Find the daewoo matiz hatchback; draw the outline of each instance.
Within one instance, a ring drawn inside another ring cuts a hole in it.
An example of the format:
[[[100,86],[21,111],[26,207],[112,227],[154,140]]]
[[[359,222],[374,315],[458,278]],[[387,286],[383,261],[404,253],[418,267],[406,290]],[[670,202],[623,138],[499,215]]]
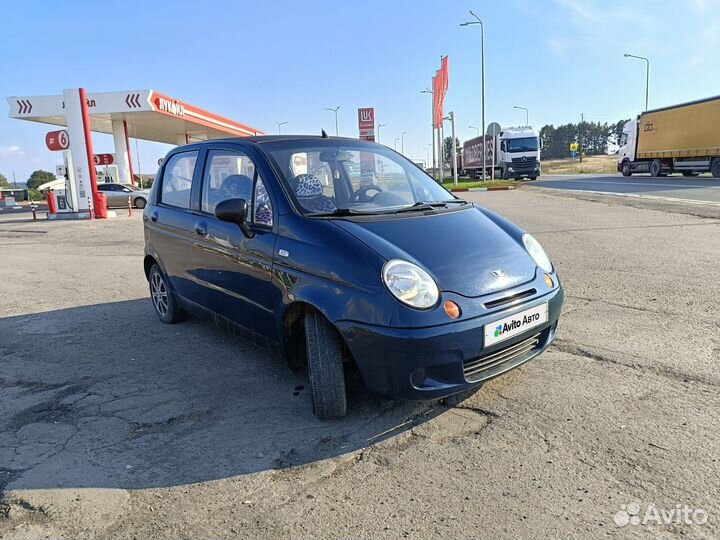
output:
[[[556,270],[538,242],[515,224],[484,208],[454,197],[408,159],[381,145],[352,139],[298,136],[265,136],[211,141],[174,148],[164,159],[144,212],[145,256],[144,265],[154,308],[162,322],[175,323],[187,312],[205,315],[254,341],[279,351],[293,367],[307,365],[315,414],[323,419],[342,416],[346,411],[345,369],[353,361],[369,390],[388,396],[416,400],[437,399],[468,389],[523,364],[547,348],[554,338],[564,296]]]

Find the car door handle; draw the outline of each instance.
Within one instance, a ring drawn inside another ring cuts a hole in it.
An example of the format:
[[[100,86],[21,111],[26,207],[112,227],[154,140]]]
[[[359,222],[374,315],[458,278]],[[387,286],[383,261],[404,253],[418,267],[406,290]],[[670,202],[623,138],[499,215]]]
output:
[[[157,222],[158,218],[158,214],[157,212],[153,212],[150,214],[150,218],[153,222]]]
[[[198,235],[202,236],[206,236],[207,232],[206,227],[204,224],[199,223],[194,226],[194,230]]]

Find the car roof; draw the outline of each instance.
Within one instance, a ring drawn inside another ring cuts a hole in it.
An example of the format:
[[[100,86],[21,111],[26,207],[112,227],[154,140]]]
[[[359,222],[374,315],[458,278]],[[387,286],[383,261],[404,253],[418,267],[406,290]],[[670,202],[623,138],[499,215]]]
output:
[[[369,141],[364,141],[356,138],[342,137],[328,137],[308,135],[265,135],[261,136],[237,137],[231,138],[213,139],[205,141],[195,142],[191,144],[205,144],[221,142],[252,142],[258,144],[270,142],[293,141],[303,140],[308,141],[339,141],[357,143],[369,143]]]

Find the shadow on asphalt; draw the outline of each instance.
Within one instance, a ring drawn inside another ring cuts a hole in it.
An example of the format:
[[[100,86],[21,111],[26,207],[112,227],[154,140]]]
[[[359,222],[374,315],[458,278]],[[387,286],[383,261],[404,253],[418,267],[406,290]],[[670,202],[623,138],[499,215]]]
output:
[[[303,376],[291,373],[282,360],[195,318],[177,325],[163,325],[156,318],[147,298],[0,319],[0,423],[0,490],[69,487],[143,488],[173,486],[301,465],[355,451],[408,430],[446,410],[436,403],[420,404],[382,400],[368,395],[356,379],[350,384],[349,415],[338,421],[320,421],[313,417],[308,385]]]

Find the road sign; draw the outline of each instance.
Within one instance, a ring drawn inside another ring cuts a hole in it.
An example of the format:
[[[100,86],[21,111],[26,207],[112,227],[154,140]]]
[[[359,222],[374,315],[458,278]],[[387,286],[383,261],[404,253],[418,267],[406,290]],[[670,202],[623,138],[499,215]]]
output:
[[[571,143],[569,148],[571,152],[577,152],[578,150],[578,143]]]
[[[69,136],[67,130],[58,130],[46,133],[46,145],[49,150],[54,151],[58,151],[67,150],[69,147]]]
[[[500,125],[497,122],[493,122],[488,125],[486,130],[486,134],[492,137],[496,137],[500,132],[502,129]]]
[[[115,158],[114,154],[104,154],[94,154],[93,159],[95,166],[108,165],[112,165],[114,162],[114,158]]]

